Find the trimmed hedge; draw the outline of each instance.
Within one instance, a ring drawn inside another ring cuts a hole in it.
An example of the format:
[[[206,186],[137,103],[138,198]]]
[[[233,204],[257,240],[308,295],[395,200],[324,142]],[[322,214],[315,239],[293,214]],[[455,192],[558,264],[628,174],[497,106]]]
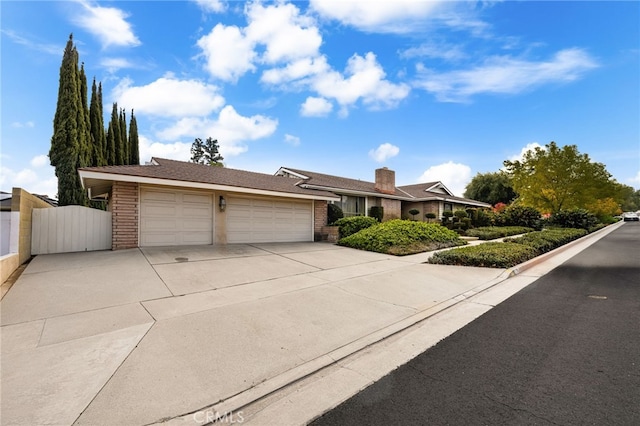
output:
[[[458,246],[466,244],[456,233],[438,224],[431,224],[423,222],[396,219],[367,228],[338,241],[338,245],[364,250],[395,255],[408,255],[441,248]]]
[[[581,229],[565,228],[563,229],[548,229],[546,230],[533,232],[516,238],[509,238],[504,240],[505,243],[513,243],[526,245],[535,249],[538,255],[548,252],[583,236],[588,234],[587,230]]]
[[[377,219],[372,217],[362,216],[354,216],[338,219],[334,224],[339,227],[339,232],[340,238],[343,238],[349,236],[379,223]]]
[[[470,246],[436,253],[427,261],[432,264],[439,264],[465,266],[490,267],[495,268],[509,268],[532,258],[537,254],[534,248],[523,245],[491,242],[474,246]]]
[[[481,227],[469,230],[466,232],[466,236],[477,237],[481,240],[490,240],[509,236],[528,233],[534,231],[533,228],[517,226],[507,226],[503,227]]]
[[[336,204],[328,204],[327,206],[328,212],[327,210],[328,216],[328,224],[331,225],[335,223],[338,220],[344,217],[343,211],[342,210],[340,206]]]
[[[441,264],[467,266],[474,266],[504,268],[512,267],[577,239],[587,234],[587,230],[566,228],[567,229],[554,229],[532,232],[517,238],[506,238],[503,243],[493,242],[435,253],[428,262],[434,264]]]

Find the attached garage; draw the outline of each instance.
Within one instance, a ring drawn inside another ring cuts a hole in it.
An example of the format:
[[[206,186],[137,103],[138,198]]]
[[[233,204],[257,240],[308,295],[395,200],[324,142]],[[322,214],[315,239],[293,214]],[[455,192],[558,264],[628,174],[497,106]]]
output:
[[[144,187],[140,187],[140,246],[196,245],[213,243],[213,192],[195,191],[190,191]]]
[[[263,198],[228,197],[226,215],[227,243],[294,242],[313,241],[313,202],[305,200],[283,200]]]

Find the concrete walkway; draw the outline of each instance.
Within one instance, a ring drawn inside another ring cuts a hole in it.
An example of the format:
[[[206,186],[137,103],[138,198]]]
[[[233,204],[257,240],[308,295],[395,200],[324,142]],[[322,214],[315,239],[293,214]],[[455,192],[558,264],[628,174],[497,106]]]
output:
[[[458,267],[424,264],[429,254],[399,257],[359,251],[324,243],[268,244],[157,248],[37,256],[1,302],[1,425],[72,424],[138,425],[158,423],[200,425],[228,414],[225,420],[258,424],[302,424],[321,414],[479,315],[524,286],[566,256],[599,238],[593,235],[554,254],[512,270]],[[416,333],[417,341],[402,340],[406,334]],[[390,351],[388,346],[399,340],[404,343]],[[527,276],[508,277],[528,269]]]

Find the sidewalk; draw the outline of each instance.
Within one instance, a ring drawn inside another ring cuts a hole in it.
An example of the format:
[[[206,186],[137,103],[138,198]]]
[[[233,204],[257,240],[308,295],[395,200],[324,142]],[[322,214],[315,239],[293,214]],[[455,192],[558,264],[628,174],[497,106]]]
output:
[[[37,256],[1,303],[2,335],[2,424],[202,424],[228,414],[252,424],[302,424],[319,415],[478,316],[546,272],[553,265],[597,240],[602,233],[593,234],[546,257],[545,263],[536,259],[516,270],[468,268],[423,264],[427,253],[399,258],[319,243],[134,250]],[[602,230],[609,232],[619,225]]]

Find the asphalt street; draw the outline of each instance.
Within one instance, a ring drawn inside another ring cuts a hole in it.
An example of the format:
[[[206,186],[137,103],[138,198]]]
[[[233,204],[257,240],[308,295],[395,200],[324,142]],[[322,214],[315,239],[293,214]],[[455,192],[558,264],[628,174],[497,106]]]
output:
[[[628,222],[465,327],[313,422],[314,426],[341,425],[640,425],[640,223]]]

